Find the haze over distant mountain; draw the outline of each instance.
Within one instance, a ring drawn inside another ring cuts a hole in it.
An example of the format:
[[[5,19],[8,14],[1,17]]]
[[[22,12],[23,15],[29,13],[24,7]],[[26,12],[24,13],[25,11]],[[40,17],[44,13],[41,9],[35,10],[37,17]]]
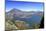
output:
[[[43,12],[41,11],[32,11],[28,12],[19,10],[15,8],[14,8],[8,12],[6,12],[6,18],[9,19],[13,19],[13,18],[17,20],[28,21],[29,22],[33,21],[35,24],[35,22],[38,23],[39,23],[43,15]],[[36,21],[37,21],[38,22],[36,22]]]

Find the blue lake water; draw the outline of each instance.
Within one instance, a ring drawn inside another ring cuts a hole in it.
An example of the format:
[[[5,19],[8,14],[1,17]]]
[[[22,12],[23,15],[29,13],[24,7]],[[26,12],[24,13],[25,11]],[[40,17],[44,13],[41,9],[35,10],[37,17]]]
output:
[[[42,17],[43,16],[33,15],[31,17],[25,18],[16,18],[16,20],[24,21],[30,24],[31,27],[32,23],[36,24],[40,24]]]

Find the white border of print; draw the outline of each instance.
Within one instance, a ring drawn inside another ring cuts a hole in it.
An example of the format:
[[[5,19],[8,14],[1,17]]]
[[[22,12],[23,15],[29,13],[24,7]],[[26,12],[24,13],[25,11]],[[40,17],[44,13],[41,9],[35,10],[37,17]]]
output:
[[[4,18],[5,20],[5,18],[4,14],[5,16],[4,11],[4,6],[5,8],[4,4],[4,0],[0,0],[0,31],[4,31],[5,26],[4,28],[5,21]]]
[[[0,0],[0,31],[4,31],[5,25],[5,17],[4,14],[5,16],[4,9],[5,6],[3,5],[5,5],[4,0]]]
[[[0,0],[0,31],[5,31],[5,1],[4,0]],[[20,31],[45,31],[46,27],[45,27],[44,29],[37,29],[25,30],[17,30]],[[45,1],[41,0],[28,0],[28,1],[38,2],[42,2],[46,3],[46,1],[44,0]],[[45,26],[46,26],[46,19],[45,20],[44,22]],[[46,17],[46,15],[46,14],[45,14],[44,15],[45,19]],[[45,10],[46,10],[45,8],[44,13],[45,13],[46,13],[46,11]],[[27,0],[25,0],[26,2]],[[46,8],[46,6],[44,7]],[[46,5],[46,4],[45,3],[45,5]],[[24,1],[24,0],[23,0],[23,1]]]

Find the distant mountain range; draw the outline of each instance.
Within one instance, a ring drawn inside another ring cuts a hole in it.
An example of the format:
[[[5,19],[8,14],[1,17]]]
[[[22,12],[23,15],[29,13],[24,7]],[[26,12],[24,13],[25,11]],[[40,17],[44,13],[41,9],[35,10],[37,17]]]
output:
[[[30,11],[28,12],[19,10],[19,9],[14,8],[12,9],[8,12],[5,13],[7,14],[5,14],[7,19],[11,20],[12,19],[14,18],[16,20],[20,20],[24,21],[31,22],[31,21],[35,23],[39,23],[43,15],[43,12],[41,11]]]

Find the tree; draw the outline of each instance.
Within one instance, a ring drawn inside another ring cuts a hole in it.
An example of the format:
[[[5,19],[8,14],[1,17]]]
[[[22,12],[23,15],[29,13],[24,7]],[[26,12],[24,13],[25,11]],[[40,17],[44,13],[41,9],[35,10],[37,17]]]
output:
[[[38,29],[40,25],[38,24],[34,24],[31,26],[35,29]]]

